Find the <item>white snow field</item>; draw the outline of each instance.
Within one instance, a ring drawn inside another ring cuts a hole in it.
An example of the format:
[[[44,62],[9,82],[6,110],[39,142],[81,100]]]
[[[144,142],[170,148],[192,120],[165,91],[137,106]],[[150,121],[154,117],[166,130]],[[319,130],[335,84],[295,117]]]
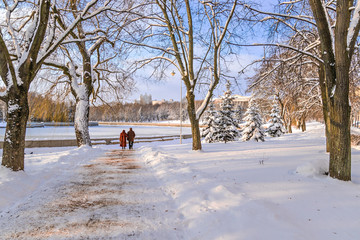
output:
[[[203,151],[191,151],[191,140],[184,140],[185,144],[179,145],[177,141],[136,145],[134,151],[121,151],[117,145],[75,148],[48,148],[26,149],[25,172],[12,172],[1,166],[0,171],[0,239],[173,239],[206,240],[210,239],[243,240],[353,240],[360,239],[360,149],[352,148],[352,182],[342,182],[323,175],[327,170],[328,156],[325,152],[325,142],[323,125],[309,122],[307,133],[297,132],[276,138],[266,137],[265,142],[203,143]]]

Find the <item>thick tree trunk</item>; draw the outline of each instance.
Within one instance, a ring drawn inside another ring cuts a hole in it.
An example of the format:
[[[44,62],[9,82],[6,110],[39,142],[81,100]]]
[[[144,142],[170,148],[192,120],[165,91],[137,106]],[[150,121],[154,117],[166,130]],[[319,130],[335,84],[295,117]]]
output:
[[[349,103],[349,68],[345,64],[343,65],[337,65],[337,88],[333,97],[330,102],[330,129],[331,141],[330,154],[329,173],[331,177],[341,180],[347,181],[351,181],[351,154],[350,119],[351,109]]]
[[[78,146],[86,145],[91,146],[91,141],[89,131],[89,101],[85,99],[85,100],[81,99],[77,99],[76,102],[75,120],[74,121],[75,131],[77,143]]]
[[[9,93],[7,104],[7,122],[5,135],[3,148],[2,165],[10,168],[15,171],[24,170],[24,154],[25,144],[26,126],[29,114],[29,111],[27,95],[27,90],[19,87],[17,92],[13,88]]]
[[[191,92],[187,92],[188,109],[187,107],[189,117],[191,124],[192,138],[193,142],[192,146],[192,150],[201,150],[202,148],[201,141],[201,137],[199,125],[199,119],[196,118],[195,99],[195,97],[193,93]]]
[[[327,14],[322,1],[318,0],[309,0],[310,5],[316,22],[320,39],[322,56],[325,69],[326,77],[325,85],[327,93],[326,97],[328,102],[330,117],[330,150],[329,173],[331,177],[341,180],[347,181],[351,180],[351,155],[350,132],[350,117],[349,94],[349,69],[353,51],[353,46],[358,35],[359,29],[353,29],[355,34],[353,39],[349,39],[352,46],[348,46],[348,33],[351,14],[349,8],[353,5],[353,1],[336,1],[336,21],[333,37],[331,32],[333,23],[328,21],[329,16]]]
[[[350,127],[350,123],[349,119],[350,111],[350,107],[346,104],[342,102],[336,101],[331,108],[330,115],[331,120],[330,123],[330,129],[331,139],[329,171],[330,176],[337,179],[347,181],[351,181],[351,150]]]

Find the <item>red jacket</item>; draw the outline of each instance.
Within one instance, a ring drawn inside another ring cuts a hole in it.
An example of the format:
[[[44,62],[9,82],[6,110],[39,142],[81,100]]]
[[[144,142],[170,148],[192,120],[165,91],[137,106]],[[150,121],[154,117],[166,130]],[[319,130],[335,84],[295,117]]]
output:
[[[126,134],[125,130],[122,132],[121,132],[119,140],[120,140],[120,146],[122,147],[126,147],[127,134]]]

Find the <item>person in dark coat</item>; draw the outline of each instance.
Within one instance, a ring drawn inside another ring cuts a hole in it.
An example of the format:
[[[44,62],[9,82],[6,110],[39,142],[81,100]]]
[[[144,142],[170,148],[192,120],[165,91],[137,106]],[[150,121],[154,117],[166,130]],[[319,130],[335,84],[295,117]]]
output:
[[[119,142],[120,140],[120,148],[121,146],[123,150],[124,149],[126,148],[126,141],[128,136],[127,135],[125,131],[126,130],[123,130],[120,135]]]
[[[132,129],[131,127],[127,134],[127,136],[129,143],[129,149],[133,149],[134,137],[135,139],[135,133]]]

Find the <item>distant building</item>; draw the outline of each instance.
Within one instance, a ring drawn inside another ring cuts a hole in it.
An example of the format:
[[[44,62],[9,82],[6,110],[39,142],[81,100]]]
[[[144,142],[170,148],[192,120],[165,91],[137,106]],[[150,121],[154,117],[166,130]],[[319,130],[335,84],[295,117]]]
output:
[[[248,104],[250,100],[250,98],[252,97],[248,96],[235,95],[237,94],[231,96],[235,97],[234,98],[234,104],[235,106],[239,106],[240,105],[242,109],[246,109],[248,108]],[[220,102],[221,102],[221,98],[215,98],[214,100],[214,104],[217,106],[219,106]]]
[[[152,98],[151,94],[146,94],[142,95],[141,93],[139,100],[135,100],[135,103],[141,104],[143,105],[148,104],[152,104]]]
[[[161,99],[163,100],[156,100],[152,101],[152,105],[160,104],[158,105],[160,105],[167,102],[165,99]]]
[[[166,103],[172,103],[176,102],[172,99],[167,100],[163,99],[161,100],[154,100],[152,101],[152,105],[160,104],[159,105]]]

